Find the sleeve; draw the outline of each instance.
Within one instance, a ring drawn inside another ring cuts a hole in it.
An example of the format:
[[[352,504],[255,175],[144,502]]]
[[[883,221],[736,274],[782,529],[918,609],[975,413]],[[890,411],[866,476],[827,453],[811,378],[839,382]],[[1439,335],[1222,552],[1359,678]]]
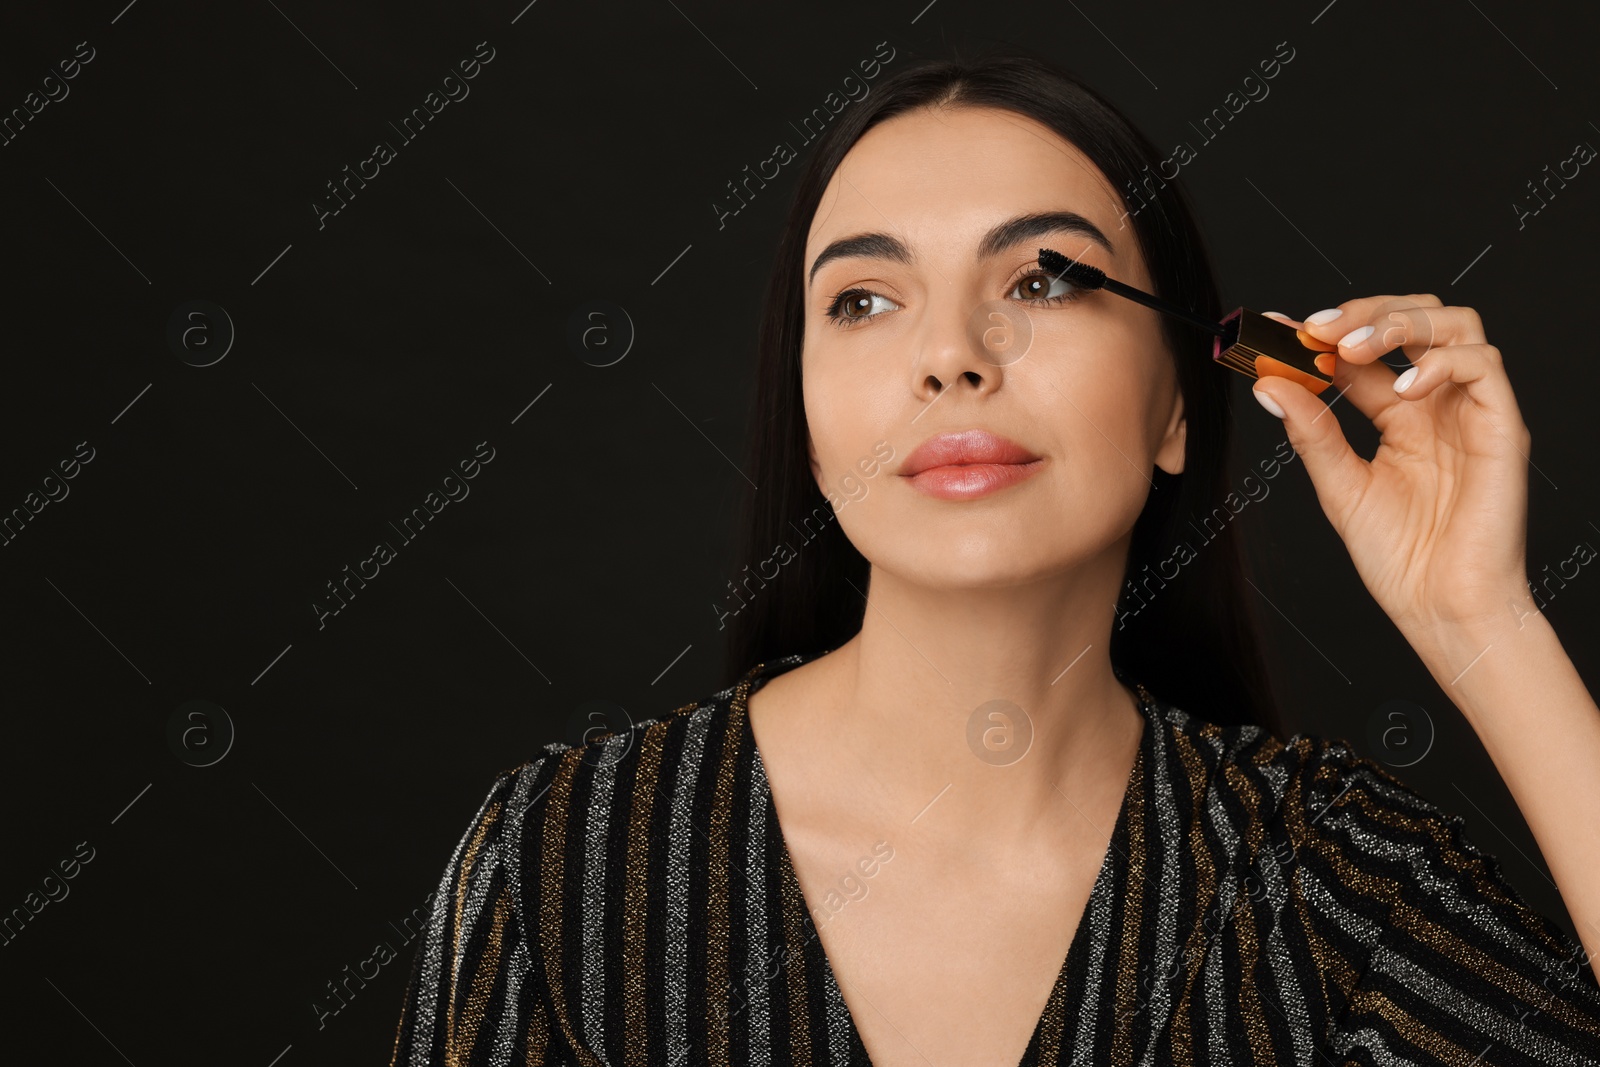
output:
[[[520,831],[527,808],[539,798],[529,788],[540,780],[545,757],[500,773],[456,847],[433,894],[429,917],[415,952],[389,1067],[466,1067],[493,1062],[547,1063],[547,1016],[533,972],[533,955],[519,910]]]
[[[1370,759],[1357,757],[1343,741],[1320,741],[1311,758],[1304,799],[1312,848],[1336,879],[1339,913],[1369,927],[1370,952],[1328,1025],[1329,1064],[1551,1067],[1600,1064],[1600,985],[1583,948],[1551,918],[1528,907],[1502,875],[1498,863],[1465,836],[1463,817],[1444,812]]]

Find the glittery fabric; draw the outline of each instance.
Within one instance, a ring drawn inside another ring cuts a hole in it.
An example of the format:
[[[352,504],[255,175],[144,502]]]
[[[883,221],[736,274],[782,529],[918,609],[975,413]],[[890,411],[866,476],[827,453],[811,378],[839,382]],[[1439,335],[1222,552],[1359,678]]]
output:
[[[1342,742],[1297,734],[1284,743],[1253,726],[1222,727],[1188,714],[1136,684],[1145,729],[1106,853],[1083,914],[1052,920],[1078,926],[1019,1065],[1195,1065],[1600,1067],[1600,986],[1580,947],[1553,921],[1524,905],[1494,862],[1463,835],[1461,818],[1442,811]],[[550,743],[538,757],[500,772],[449,859],[409,976],[390,1067],[556,1064],[589,1067],[871,1067],[797,880],[746,714],[750,691],[810,657],[792,656],[753,666],[736,686],[578,747]]]

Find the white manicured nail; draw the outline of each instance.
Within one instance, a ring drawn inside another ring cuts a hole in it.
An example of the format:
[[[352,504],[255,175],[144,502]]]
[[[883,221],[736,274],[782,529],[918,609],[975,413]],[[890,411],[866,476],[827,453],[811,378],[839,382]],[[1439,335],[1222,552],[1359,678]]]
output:
[[[1253,394],[1264,409],[1275,416],[1281,419],[1285,418],[1285,413],[1278,403],[1267,393],[1252,389]]]
[[[1369,324],[1346,334],[1338,343],[1340,347],[1353,347],[1364,341],[1375,332],[1375,326]]]
[[[1411,386],[1417,375],[1420,368],[1416,367],[1412,367],[1401,374],[1394,382],[1394,392],[1401,393]]]
[[[1331,321],[1343,314],[1342,309],[1336,308],[1332,308],[1319,311],[1309,316],[1304,320],[1307,324],[1316,325],[1321,325]]]

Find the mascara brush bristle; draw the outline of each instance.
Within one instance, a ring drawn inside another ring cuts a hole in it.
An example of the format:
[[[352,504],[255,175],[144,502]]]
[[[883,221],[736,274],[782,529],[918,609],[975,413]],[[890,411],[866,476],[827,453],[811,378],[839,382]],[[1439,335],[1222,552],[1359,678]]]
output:
[[[1064,278],[1083,290],[1103,290],[1126,298],[1200,328],[1217,337],[1223,337],[1228,329],[1211,318],[1174,304],[1107,276],[1103,270],[1071,259],[1054,250],[1041,248],[1038,260],[1040,267],[1058,278]]]
[[[1041,248],[1038,261],[1041,267],[1059,277],[1064,277],[1081,288],[1093,290],[1102,288],[1107,280],[1106,274],[1101,270],[1090,265],[1073,260],[1058,252],[1051,249]]]

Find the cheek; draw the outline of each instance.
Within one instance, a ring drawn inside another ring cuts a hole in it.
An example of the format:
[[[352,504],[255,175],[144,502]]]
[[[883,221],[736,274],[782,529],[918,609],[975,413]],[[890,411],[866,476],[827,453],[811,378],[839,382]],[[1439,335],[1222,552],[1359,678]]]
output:
[[[1148,449],[1146,441],[1157,383],[1155,378],[1165,357],[1155,339],[1123,328],[1089,328],[1064,341],[1058,355],[1052,357],[1048,348],[1018,366],[1012,384],[1021,377],[1037,375],[1039,380],[1029,400],[1086,453],[1095,454],[1102,450],[1136,460]]]
[[[1115,381],[1108,377],[1071,393],[1072,404],[1057,404],[1062,411],[1061,425],[1086,454],[1124,456],[1137,462],[1145,450],[1141,393],[1132,382]]]
[[[885,437],[892,441],[898,451],[903,434],[895,434],[882,402],[883,392],[878,383],[869,383],[860,375],[848,374],[844,368],[825,365],[807,369],[803,389],[803,401],[815,456],[825,480],[832,482],[854,471],[858,460],[872,457],[874,442]]]
[[[1056,460],[1037,519],[1052,525],[1067,517],[1075,524],[1093,524],[1098,513],[1107,523],[1119,524],[1129,508],[1136,514],[1150,488],[1155,457],[1150,427],[1151,383],[1146,379],[1143,360],[1107,358],[1090,363],[1076,360],[1071,368],[1046,368],[1042,361],[1010,375],[1006,384],[1035,429],[1032,439]]]

